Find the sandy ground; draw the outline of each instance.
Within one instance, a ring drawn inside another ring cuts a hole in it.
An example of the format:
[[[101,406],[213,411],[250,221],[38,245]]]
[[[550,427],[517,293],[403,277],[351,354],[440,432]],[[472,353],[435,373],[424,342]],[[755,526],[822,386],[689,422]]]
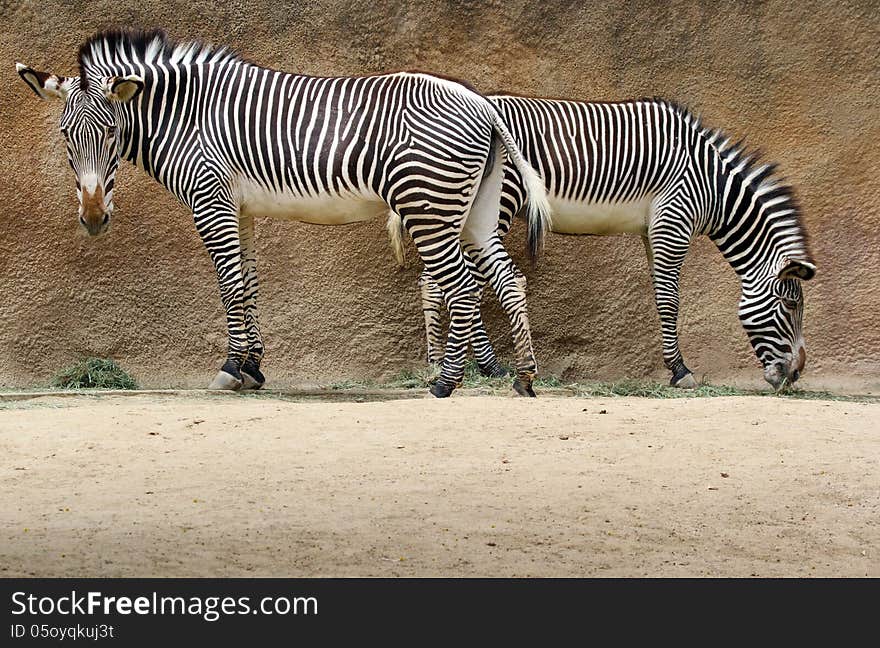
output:
[[[745,397],[685,400],[469,397],[365,402],[294,402],[263,397],[217,396],[168,397],[154,396],[46,398],[4,404],[0,412],[0,576],[880,576],[880,404]]]

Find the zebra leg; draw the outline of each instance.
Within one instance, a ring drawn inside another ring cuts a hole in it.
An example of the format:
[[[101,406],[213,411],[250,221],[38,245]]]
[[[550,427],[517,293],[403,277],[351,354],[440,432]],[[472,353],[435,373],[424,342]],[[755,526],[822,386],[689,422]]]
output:
[[[510,373],[499,361],[494,351],[482,320],[480,304],[481,306],[485,283],[479,287],[478,300],[478,308],[475,315],[472,333],[471,347],[480,372],[484,377],[498,378],[507,377]]]
[[[651,278],[653,284],[654,270],[654,265],[653,252],[651,246],[650,240],[646,234],[642,238],[648,262],[648,267]]]
[[[474,314],[478,307],[477,294],[476,288],[472,279],[459,288],[445,291],[447,307],[450,315],[450,322],[447,343],[439,377],[430,388],[431,393],[437,397],[441,398],[449,396],[456,387],[461,387],[464,371],[465,356],[473,323]]]
[[[242,387],[243,378],[240,370],[248,354],[248,345],[244,311],[244,283],[242,270],[241,247],[237,209],[233,204],[221,203],[199,208],[194,213],[196,228],[215,266],[222,303],[226,312],[228,339],[228,352],[226,361],[208,389],[237,390]]]
[[[474,319],[474,323],[471,335],[471,345],[476,362],[482,375],[488,377],[506,377],[509,373],[499,362],[492,346],[484,325],[481,314],[482,299],[488,279],[479,269],[471,251],[470,246],[466,246],[469,262],[468,266],[472,273],[478,286],[478,306]]]
[[[443,305],[443,295],[438,285],[431,278],[427,271],[423,271],[419,278],[428,350],[428,364],[439,365],[442,361],[443,346],[441,316]],[[508,375],[507,370],[498,362],[483,324],[479,306],[474,317],[474,323],[471,335],[471,344],[480,372],[486,377],[504,377]],[[486,281],[482,275],[474,272],[474,277],[478,285],[477,302],[481,303]]]
[[[446,346],[439,378],[430,387],[431,393],[439,398],[447,397],[463,382],[465,355],[470,338],[474,315],[477,307],[477,286],[473,277],[466,267],[457,229],[446,225],[438,227],[413,229],[413,223],[422,224],[427,218],[417,215],[403,217],[429,275],[434,280],[444,296],[450,320]],[[431,217],[432,221],[436,222],[436,217]]]
[[[450,321],[446,348],[439,377],[429,389],[434,396],[441,398],[449,396],[456,387],[460,387],[463,380],[465,357],[473,324],[474,314],[478,307],[477,292],[474,280],[468,276],[459,286],[452,286],[444,291]]]
[[[484,326],[480,309],[477,314],[472,335],[472,346],[481,374],[487,377],[505,377],[509,375],[509,371],[499,362]],[[510,229],[514,213],[520,209],[524,200],[524,196],[519,194],[515,185],[507,185],[507,190],[504,189],[506,182],[502,182],[501,206],[498,217],[497,230],[498,238],[503,239]],[[477,267],[474,261],[474,273],[480,289],[480,299],[482,303],[482,294],[489,279]],[[524,287],[525,278],[519,270],[514,265],[514,272],[518,280],[521,278]],[[504,174],[508,173],[512,170],[505,165]]]
[[[536,397],[532,384],[537,371],[537,366],[534,354],[526,305],[526,280],[523,274],[518,270],[501,243],[496,234],[487,245],[473,245],[470,250],[480,271],[488,280],[511,323],[515,354],[516,376],[513,385],[514,391],[523,396]]]
[[[501,205],[504,165],[495,163],[484,176],[481,185],[462,228],[461,237],[476,270],[475,274],[486,278],[496,294],[500,304],[510,320],[514,345],[516,373],[513,388],[519,395],[535,397],[532,385],[537,369],[532,343],[526,305],[525,278],[516,268],[504,247],[499,236],[499,205]]]
[[[442,364],[444,348],[442,333],[441,312],[444,307],[444,298],[443,293],[438,284],[434,282],[427,270],[423,270],[418,281],[421,293],[422,307],[425,323],[427,346],[427,360],[430,365],[437,365]]]
[[[239,225],[244,292],[244,315],[248,341],[248,355],[240,369],[243,382],[242,389],[259,389],[265,384],[265,377],[260,370],[260,366],[264,352],[264,347],[259,327],[259,320],[257,304],[258,286],[258,279],[256,265],[256,254],[254,234],[254,221],[252,215],[241,215],[239,219]]]
[[[656,224],[644,240],[653,282],[656,306],[660,320],[663,350],[664,364],[672,373],[670,384],[676,387],[688,389],[695,388],[697,384],[692,373],[685,364],[680,350],[677,326],[679,307],[679,281],[680,271],[690,243],[690,237],[674,228]]]

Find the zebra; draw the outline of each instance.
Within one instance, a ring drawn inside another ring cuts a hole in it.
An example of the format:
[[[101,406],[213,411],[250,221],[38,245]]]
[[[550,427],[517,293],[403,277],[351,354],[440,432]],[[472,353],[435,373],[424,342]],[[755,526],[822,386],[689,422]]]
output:
[[[552,231],[565,234],[600,235],[634,233],[644,240],[661,327],[663,358],[674,387],[691,388],[698,386],[680,351],[678,335],[679,273],[693,236],[708,235],[742,281],[738,315],[764,372],[764,378],[777,390],[798,380],[806,364],[806,348],[803,333],[804,300],[800,281],[812,279],[816,269],[792,189],[775,175],[776,164],[760,164],[756,155],[718,129],[705,128],[698,117],[683,106],[660,98],[612,103],[593,103],[502,95],[489,95],[520,145],[526,158],[544,176],[552,210]],[[419,279],[428,343],[428,362],[435,363],[443,357],[437,342],[441,329],[442,289],[424,272]],[[506,235],[526,193],[515,169],[505,166],[498,237]],[[506,375],[495,355],[477,311],[472,338],[473,352],[481,371],[487,375]],[[475,269],[478,277],[483,266],[478,262]]]
[[[68,159],[76,177],[80,224],[92,236],[108,231],[113,208],[114,177],[122,157],[152,176],[193,212],[195,226],[215,266],[228,332],[228,355],[209,389],[261,388],[266,380],[259,367],[265,353],[257,309],[258,283],[254,245],[254,216],[268,216],[329,225],[353,223],[392,213],[411,237],[431,277],[442,290],[452,319],[441,374],[430,388],[435,397],[448,397],[461,382],[479,287],[464,261],[463,242],[485,273],[480,280],[491,284],[510,318],[517,359],[514,387],[520,395],[534,396],[532,382],[537,370],[528,322],[524,287],[496,234],[503,166],[498,158],[504,153],[523,179],[529,205],[529,248],[536,253],[548,228],[548,208],[543,181],[523,157],[496,109],[488,100],[460,82],[419,72],[402,72],[360,77],[317,77],[270,70],[247,61],[229,49],[200,42],[174,42],[162,31],[113,30],[96,34],[79,48],[79,76],[63,77],[16,64],[18,74],[39,97],[65,100],[59,127],[66,140]]]

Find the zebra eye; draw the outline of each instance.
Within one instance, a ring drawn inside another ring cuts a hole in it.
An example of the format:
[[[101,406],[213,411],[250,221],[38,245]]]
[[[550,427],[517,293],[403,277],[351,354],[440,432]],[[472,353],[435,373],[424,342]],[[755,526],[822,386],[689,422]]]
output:
[[[67,127],[62,127],[61,126],[60,131],[62,135],[66,140],[69,139],[69,131]]]
[[[797,307],[797,301],[793,299],[785,297],[780,297],[781,300],[786,307],[793,310]]]
[[[111,139],[115,137],[116,136],[117,128],[115,125],[110,125],[105,127],[106,132],[106,136]]]

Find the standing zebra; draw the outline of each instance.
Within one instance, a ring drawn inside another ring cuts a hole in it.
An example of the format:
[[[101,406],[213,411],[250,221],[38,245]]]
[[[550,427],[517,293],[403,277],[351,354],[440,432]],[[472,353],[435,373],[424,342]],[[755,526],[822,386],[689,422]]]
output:
[[[816,272],[791,190],[773,177],[774,165],[760,165],[738,144],[733,144],[718,130],[710,130],[684,108],[659,99],[613,103],[589,103],[508,96],[491,96],[528,160],[546,178],[554,233],[596,235],[631,233],[642,235],[652,275],[656,304],[661,324],[664,363],[672,374],[671,385],[693,388],[697,384],[680,353],[677,328],[679,304],[679,272],[693,236],[707,234],[740,277],[742,289],[739,318],[763,367],[765,379],[776,388],[796,382],[807,360],[802,329],[803,296],[799,280],[810,280]],[[419,280],[428,335],[428,362],[437,362],[442,356],[438,343],[443,290],[424,272]],[[499,232],[504,237],[526,194],[516,170],[505,166]],[[472,342],[477,363],[486,375],[503,375],[477,312]],[[476,260],[477,277],[483,265]]]
[[[430,389],[436,397],[448,396],[461,380],[479,289],[463,258],[462,242],[468,246],[511,319],[517,359],[516,391],[529,396],[536,371],[523,288],[496,234],[503,165],[491,163],[505,151],[524,182],[530,202],[529,249],[537,250],[547,226],[548,208],[542,179],[524,160],[495,108],[484,98],[459,83],[419,73],[398,73],[367,77],[325,78],[288,74],[255,66],[228,50],[197,43],[174,44],[161,32],[111,31],[94,36],[79,49],[79,77],[60,77],[17,64],[18,74],[41,98],[56,97],[65,100],[60,126],[67,143],[68,160],[76,175],[80,223],[92,235],[102,234],[109,227],[115,174],[121,156],[147,172],[193,211],[195,225],[215,266],[228,328],[228,357],[210,387],[216,389],[260,388],[265,379],[259,368],[265,351],[259,329],[253,219],[258,214],[321,224],[347,224],[379,216],[390,210],[410,234],[429,273],[444,293],[451,321],[441,377]]]

